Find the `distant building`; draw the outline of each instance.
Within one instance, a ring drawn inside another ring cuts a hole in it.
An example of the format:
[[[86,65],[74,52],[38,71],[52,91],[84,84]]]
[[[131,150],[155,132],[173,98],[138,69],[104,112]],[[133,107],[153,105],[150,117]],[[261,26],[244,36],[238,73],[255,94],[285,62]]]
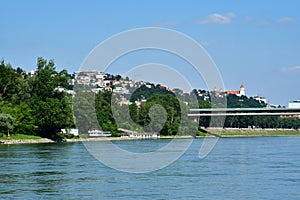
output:
[[[300,100],[296,100],[298,101],[293,101],[288,104],[288,108],[300,108]]]
[[[253,99],[254,99],[260,102],[260,103],[264,103],[267,104],[267,99],[264,97],[258,96],[254,96]]]
[[[129,90],[123,87],[119,86],[117,86],[116,88],[115,86],[114,92],[120,94],[129,94],[130,93]]]
[[[241,83],[240,90],[226,90],[225,92],[228,96],[228,94],[232,94],[238,96],[246,96],[245,89],[244,85],[242,84]]]
[[[295,108],[299,109],[300,107],[300,100],[295,100],[297,101],[293,101],[288,104],[288,108],[292,108],[291,109]],[[289,115],[287,116],[282,116],[280,117],[289,118],[296,118],[300,119],[300,115]]]
[[[106,74],[102,72],[98,72],[95,70],[87,70],[83,71],[77,72],[75,74],[75,79],[74,83],[77,82],[79,84],[98,86],[103,86],[103,82],[104,80],[107,76]]]
[[[267,108],[280,108],[280,105],[272,104],[267,104]]]
[[[130,101],[123,97],[122,99],[121,97],[121,101],[120,99],[119,104],[120,106],[125,105],[129,105],[132,103]]]
[[[61,129],[61,133],[66,134],[71,134],[75,136],[79,136],[79,132],[78,129]]]
[[[226,94],[230,94],[237,95],[237,97],[240,93],[240,91],[238,90],[228,90],[227,89]]]

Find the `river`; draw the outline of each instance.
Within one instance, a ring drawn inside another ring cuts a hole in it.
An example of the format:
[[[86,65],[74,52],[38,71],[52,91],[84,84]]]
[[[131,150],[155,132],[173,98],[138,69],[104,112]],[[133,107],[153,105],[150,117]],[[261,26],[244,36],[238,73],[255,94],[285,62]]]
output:
[[[82,143],[36,144],[0,145],[0,199],[153,199],[279,199],[299,199],[300,195],[300,137],[257,137],[253,138],[228,138],[220,139],[211,153],[204,159],[198,159],[198,151],[204,139],[195,139],[190,147],[181,158],[174,163],[163,169],[149,173],[139,174],[131,174],[122,172],[106,167],[89,154]],[[117,145],[140,150],[141,152],[164,145],[170,141],[168,138],[158,140],[122,141],[114,141]]]

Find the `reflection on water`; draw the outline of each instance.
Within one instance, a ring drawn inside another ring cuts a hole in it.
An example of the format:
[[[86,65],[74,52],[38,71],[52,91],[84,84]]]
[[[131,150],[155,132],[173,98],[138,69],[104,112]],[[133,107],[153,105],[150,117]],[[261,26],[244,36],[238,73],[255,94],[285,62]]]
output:
[[[127,174],[106,167],[90,156],[81,143],[56,144],[0,145],[0,199],[14,199],[18,198],[27,199],[110,199],[258,199],[298,199],[300,195],[300,137],[263,137],[261,138],[238,138],[220,139],[215,148],[208,157],[202,160],[198,159],[198,152],[203,139],[196,139],[188,151],[176,162],[167,168],[148,174]],[[118,146],[129,151],[140,152],[152,151],[165,145],[169,140],[159,140],[125,141],[116,141]]]

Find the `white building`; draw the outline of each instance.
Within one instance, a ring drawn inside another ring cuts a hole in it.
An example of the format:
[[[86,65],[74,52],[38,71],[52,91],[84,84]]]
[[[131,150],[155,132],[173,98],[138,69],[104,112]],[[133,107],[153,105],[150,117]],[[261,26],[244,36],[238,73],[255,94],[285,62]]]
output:
[[[288,108],[300,108],[300,100],[296,100],[298,101],[293,101],[288,104]]]
[[[61,129],[61,133],[66,134],[71,134],[75,136],[79,136],[79,132],[78,129]]]
[[[264,97],[258,96],[254,96],[253,99],[254,99],[260,102],[260,103],[264,103],[267,104],[267,99]]]

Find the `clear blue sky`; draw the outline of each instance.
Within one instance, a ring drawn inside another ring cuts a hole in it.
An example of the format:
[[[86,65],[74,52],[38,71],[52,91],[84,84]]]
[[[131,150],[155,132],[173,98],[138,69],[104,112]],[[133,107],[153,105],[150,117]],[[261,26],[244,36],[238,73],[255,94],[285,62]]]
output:
[[[70,72],[77,71],[84,59],[93,48],[100,42],[114,34],[129,29],[148,26],[156,26],[168,28],[183,32],[202,44],[216,63],[223,77],[226,89],[238,89],[240,84],[244,84],[248,95],[262,95],[268,98],[270,103],[285,105],[292,100],[300,99],[300,93],[299,89],[300,81],[300,0],[266,0],[262,1],[256,0],[213,0],[177,1],[167,0],[163,1],[155,0],[149,1],[131,0],[117,1],[113,0],[107,1],[68,1],[2,0],[0,16],[0,56],[15,67],[19,66],[27,70],[35,69],[37,56],[41,56],[47,59],[54,59],[58,69],[66,68]]]

